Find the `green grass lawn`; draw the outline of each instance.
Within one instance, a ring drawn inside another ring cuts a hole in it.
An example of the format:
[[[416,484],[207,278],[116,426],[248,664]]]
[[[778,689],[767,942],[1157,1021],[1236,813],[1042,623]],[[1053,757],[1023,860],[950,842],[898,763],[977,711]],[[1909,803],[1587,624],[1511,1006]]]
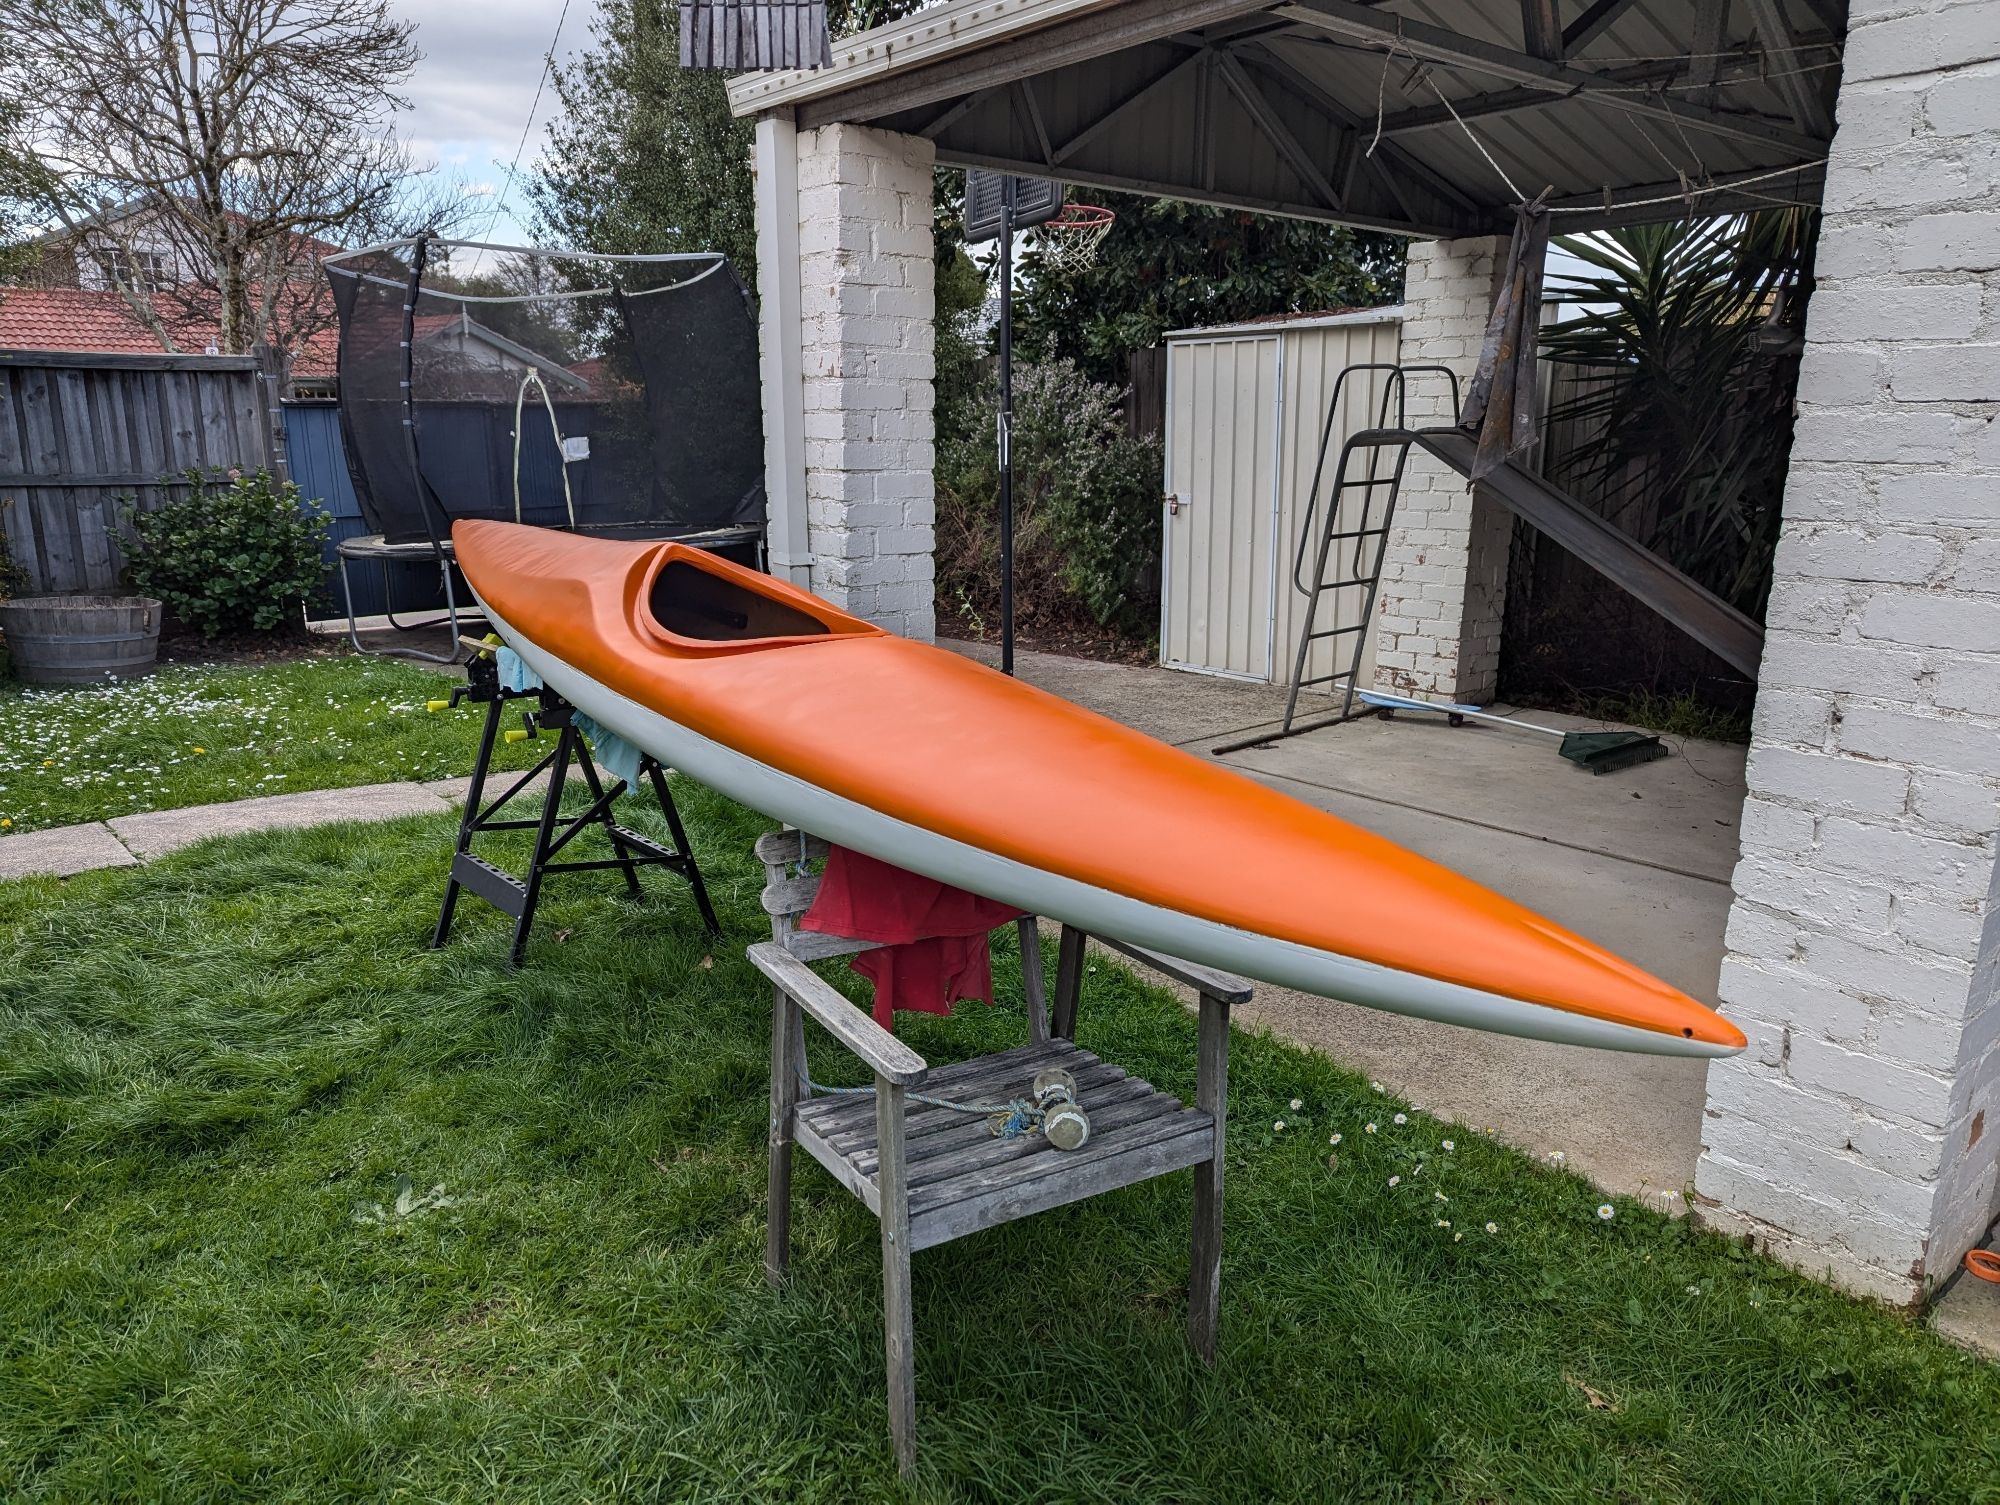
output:
[[[424,951],[452,826],[448,818],[230,839],[137,869],[0,885],[0,1492],[11,1500],[323,1500],[1834,1501],[2000,1501],[2000,1374],[1913,1325],[1622,1200],[1605,1220],[1587,1183],[1412,1112],[1319,1056],[1240,1034],[1234,1058],[1221,1362],[1209,1373],[1190,1360],[1183,1335],[1189,1181],[1185,1173],[925,1252],[916,1262],[920,1477],[901,1485],[886,1444],[876,1225],[804,1155],[799,1158],[794,1287],[774,1295],[761,1279],[768,996],[741,956],[762,929],[749,844],[766,821],[683,782],[684,805],[730,937],[710,955],[683,894],[661,874],[635,907],[602,875],[560,881],[521,971],[507,970],[501,917],[469,901],[453,946]],[[1193,1091],[1193,1023],[1173,1000],[1100,963],[1086,988],[1081,1042],[1182,1094]],[[1019,1010],[974,1007],[903,1031],[933,1061],[1019,1042]],[[1001,956],[1002,997],[1018,996],[1018,969]],[[817,1073],[845,1076],[821,1042]]]
[[[72,689],[32,689],[0,677],[0,823],[0,840],[9,834],[133,813],[269,794],[391,781],[441,779],[469,772],[478,736],[478,708],[429,714],[426,701],[447,696],[455,680],[396,661],[329,653],[279,664],[241,667],[169,667],[143,679]],[[524,746],[503,748],[502,766],[525,766],[532,760]]]

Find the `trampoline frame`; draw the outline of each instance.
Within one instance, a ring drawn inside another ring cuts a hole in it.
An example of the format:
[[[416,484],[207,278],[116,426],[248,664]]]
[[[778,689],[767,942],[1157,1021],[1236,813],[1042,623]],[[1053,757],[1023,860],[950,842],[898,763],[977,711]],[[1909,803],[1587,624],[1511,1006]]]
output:
[[[480,241],[444,239],[421,233],[321,257],[322,274],[339,267],[338,274],[402,290],[400,357],[401,420],[405,453],[428,542],[389,543],[379,534],[344,541],[336,546],[351,645],[359,652],[447,665],[460,662],[465,623],[453,584],[454,555],[449,534],[450,516],[422,471],[415,418],[414,340],[417,305],[422,294],[472,305],[571,300],[609,295],[620,300],[683,289],[729,265],[722,252],[610,253],[553,250]],[[692,277],[629,293],[615,286],[535,294],[477,295],[423,287],[432,246],[519,254],[556,260],[632,264],[708,263]],[[392,564],[420,563],[426,556],[437,562],[444,598],[445,617],[406,626],[396,621],[392,609],[385,612],[392,628],[402,633],[448,626],[452,647],[442,656],[413,647],[365,647],[361,640],[350,587],[349,560],[374,559],[383,567],[385,604],[389,599],[387,576]],[[738,525],[653,535],[705,548],[756,541],[762,568],[763,527]],[[407,248],[411,248],[409,277],[399,281],[341,267],[347,260]],[[643,522],[607,527],[647,528]]]

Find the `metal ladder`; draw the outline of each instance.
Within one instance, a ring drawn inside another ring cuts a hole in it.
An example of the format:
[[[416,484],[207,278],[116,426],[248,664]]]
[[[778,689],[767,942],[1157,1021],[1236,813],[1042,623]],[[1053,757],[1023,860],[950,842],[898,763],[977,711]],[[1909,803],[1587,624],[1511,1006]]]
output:
[[[1339,372],[1328,406],[1292,572],[1292,584],[1306,599],[1281,728],[1212,748],[1218,754],[1268,743],[1353,719],[1360,670],[1408,453],[1422,431],[1408,426],[1407,383],[1412,374],[1441,374],[1450,385],[1450,412],[1455,415],[1460,407],[1457,375],[1450,367],[1436,364],[1358,363]],[[1323,514],[1320,505],[1321,486],[1343,390],[1350,377],[1369,372],[1386,372],[1376,425],[1349,436],[1342,444]],[[1343,685],[1339,713],[1300,725],[1297,718],[1301,690],[1323,685]],[[1307,674],[1314,643],[1351,636],[1355,642],[1346,667],[1317,677]],[[1361,614],[1353,625],[1317,628],[1323,602],[1331,593],[1360,590]],[[1342,503],[1354,492],[1360,493],[1360,514],[1351,527],[1342,527]]]

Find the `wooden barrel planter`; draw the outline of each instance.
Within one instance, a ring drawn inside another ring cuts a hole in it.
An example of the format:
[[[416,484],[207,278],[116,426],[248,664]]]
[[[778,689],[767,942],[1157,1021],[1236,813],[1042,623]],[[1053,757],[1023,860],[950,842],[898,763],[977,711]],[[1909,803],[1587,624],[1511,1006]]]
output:
[[[156,659],[162,614],[161,602],[144,596],[86,595],[32,596],[0,601],[0,631],[4,636],[13,674],[25,683],[43,685],[74,685],[142,675],[151,671]]]

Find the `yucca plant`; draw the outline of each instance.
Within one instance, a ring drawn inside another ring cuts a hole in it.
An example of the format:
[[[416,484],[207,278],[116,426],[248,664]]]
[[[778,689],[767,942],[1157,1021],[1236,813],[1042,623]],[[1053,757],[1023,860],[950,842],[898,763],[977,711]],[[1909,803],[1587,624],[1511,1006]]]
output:
[[[1749,215],[1610,230],[1555,242],[1590,271],[1549,270],[1549,294],[1578,312],[1544,331],[1544,352],[1554,365],[1578,378],[1550,404],[1549,423],[1569,426],[1570,440],[1553,479],[1580,493],[1688,574],[1750,615],[1761,618],[1768,593],[1792,428],[1792,410],[1817,217],[1812,210],[1785,207]]]

